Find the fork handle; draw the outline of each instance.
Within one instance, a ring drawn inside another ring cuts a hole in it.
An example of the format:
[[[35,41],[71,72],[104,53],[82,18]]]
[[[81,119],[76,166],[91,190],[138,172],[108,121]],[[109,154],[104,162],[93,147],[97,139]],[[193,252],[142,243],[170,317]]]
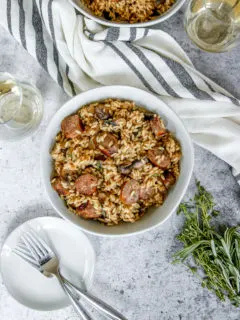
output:
[[[56,275],[56,276],[60,283],[64,291],[68,297],[72,304],[76,312],[80,317],[83,320],[92,320],[92,319],[87,312],[80,302],[67,286],[64,281],[61,275],[59,274]]]
[[[84,298],[94,307],[103,313],[104,315],[113,320],[127,320],[124,316],[112,307],[100,299],[91,294],[88,293],[77,287],[64,278],[62,277],[63,282],[64,280],[65,286],[66,286],[70,287],[73,291],[77,292],[80,297]]]
[[[76,312],[80,317],[83,320],[92,320],[92,319],[88,314],[84,308],[81,304],[79,300],[72,295],[71,290],[68,289],[67,286],[64,285],[64,288],[65,292],[68,296]]]

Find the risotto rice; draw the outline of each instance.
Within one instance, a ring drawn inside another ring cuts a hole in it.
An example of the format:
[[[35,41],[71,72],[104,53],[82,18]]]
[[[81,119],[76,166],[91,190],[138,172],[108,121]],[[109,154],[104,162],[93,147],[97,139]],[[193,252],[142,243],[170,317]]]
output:
[[[92,11],[94,15],[104,18],[111,21],[120,22],[126,22],[133,23],[144,22],[152,20],[161,15],[169,9],[175,2],[175,0],[83,0],[83,3]]]
[[[89,104],[81,108],[74,114],[67,117],[62,121],[61,130],[56,137],[56,141],[51,152],[54,166],[51,181],[53,187],[64,201],[69,210],[83,218],[97,220],[108,225],[115,225],[121,222],[135,222],[144,214],[149,207],[162,205],[170,188],[175,184],[180,172],[181,147],[175,137],[166,129],[162,120],[159,116],[135,105],[133,101],[123,101],[115,99],[106,99],[106,100]]]

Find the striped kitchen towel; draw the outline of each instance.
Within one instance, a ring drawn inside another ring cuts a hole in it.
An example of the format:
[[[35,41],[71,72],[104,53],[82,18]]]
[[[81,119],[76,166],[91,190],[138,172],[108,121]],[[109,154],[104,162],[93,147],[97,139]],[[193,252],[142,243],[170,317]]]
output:
[[[0,0],[0,22],[23,46],[32,55],[36,58],[41,65],[62,88],[70,95],[74,95],[79,92],[100,86],[117,84],[128,85],[144,89],[160,96],[183,120],[194,142],[210,151],[233,167],[233,173],[240,184],[240,102],[225,90],[196,70],[184,51],[170,35],[160,30],[152,30],[141,28],[106,28],[88,19],[77,13],[67,0]]]

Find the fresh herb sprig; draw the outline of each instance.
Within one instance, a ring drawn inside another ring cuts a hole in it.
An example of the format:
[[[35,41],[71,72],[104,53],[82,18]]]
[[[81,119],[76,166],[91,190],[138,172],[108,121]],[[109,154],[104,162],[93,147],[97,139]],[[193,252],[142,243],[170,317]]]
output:
[[[211,224],[211,219],[219,213],[215,208],[214,200],[211,194],[197,181],[197,192],[192,200],[181,204],[178,209],[178,214],[183,214],[186,219],[182,231],[177,237],[185,247],[174,255],[174,262],[184,262],[187,258],[192,257],[195,265],[193,266],[187,265],[191,270],[199,275],[202,280],[202,286],[212,290],[223,301],[227,296],[234,306],[240,306],[240,226],[232,227],[222,226],[221,231],[217,231],[217,228]],[[204,271],[204,276],[201,276],[202,271]]]

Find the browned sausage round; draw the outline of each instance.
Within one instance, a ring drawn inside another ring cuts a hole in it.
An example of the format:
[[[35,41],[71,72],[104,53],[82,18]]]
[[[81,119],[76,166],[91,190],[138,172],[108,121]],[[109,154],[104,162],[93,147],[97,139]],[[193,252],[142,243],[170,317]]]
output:
[[[101,119],[102,120],[106,120],[110,118],[112,116],[109,113],[109,112],[108,108],[101,104],[100,104],[95,107],[95,111],[97,118]]]
[[[52,184],[53,189],[58,192],[59,195],[61,195],[65,196],[69,194],[68,188],[67,190],[62,184],[62,179],[60,178],[56,178]]]
[[[142,200],[147,200],[154,196],[154,188],[152,187],[147,187],[144,185],[143,184],[140,188],[139,198]]]
[[[81,175],[75,182],[75,186],[77,191],[81,194],[88,195],[92,195],[97,189],[97,185],[98,181],[96,177],[94,175],[88,174],[83,174],[85,175]]]
[[[100,132],[95,138],[95,143],[101,152],[105,154],[106,156],[110,157],[114,154],[118,152],[118,140],[115,135],[105,132]]]
[[[139,183],[135,180],[131,179],[124,184],[121,190],[120,199],[123,203],[128,204],[133,204],[139,201]]]
[[[170,162],[170,158],[168,154],[165,150],[162,150],[158,148],[156,148],[148,150],[148,157],[151,162],[156,166],[157,166],[162,169],[166,169],[170,166],[171,160]]]
[[[69,116],[64,119],[61,124],[61,128],[66,138],[75,138],[84,130],[83,125],[78,115],[71,115],[73,116]]]
[[[164,125],[160,119],[156,114],[151,121],[150,119],[150,123],[152,130],[156,137],[159,137],[165,134],[166,133],[166,129],[165,129]]]
[[[76,209],[77,214],[83,218],[86,219],[94,219],[99,217],[99,215],[97,214],[95,209],[93,205],[88,201],[86,202],[85,202],[78,207]]]

